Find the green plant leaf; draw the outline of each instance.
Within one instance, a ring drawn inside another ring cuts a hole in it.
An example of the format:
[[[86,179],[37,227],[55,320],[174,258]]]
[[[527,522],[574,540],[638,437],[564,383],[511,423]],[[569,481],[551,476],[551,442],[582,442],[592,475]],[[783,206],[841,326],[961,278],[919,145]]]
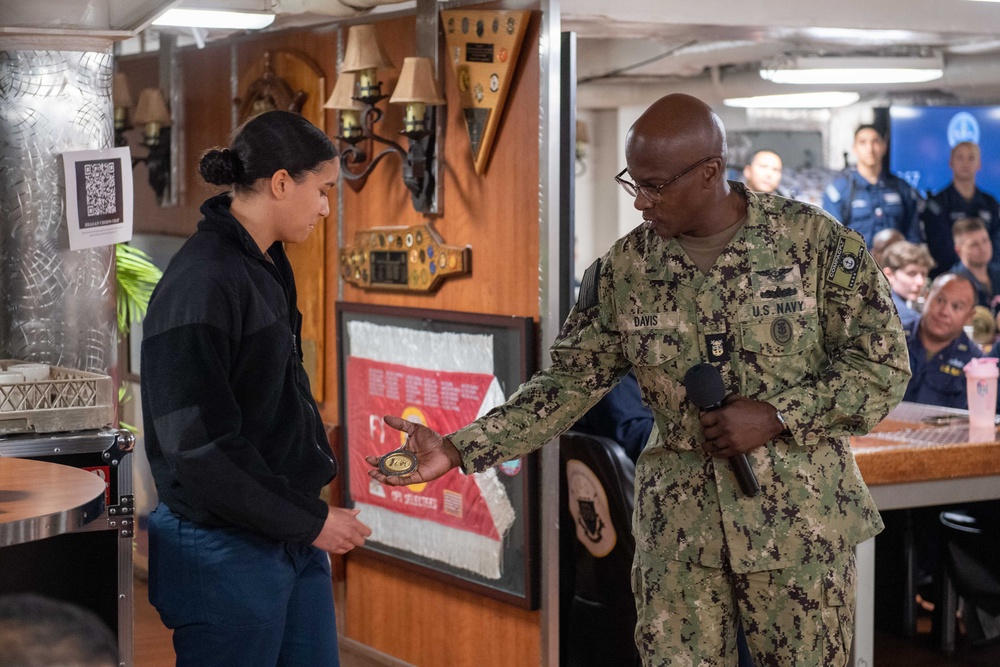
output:
[[[144,316],[154,288],[162,276],[162,272],[143,251],[126,244],[116,244],[117,320],[119,334],[123,337],[128,334],[133,323],[141,321]]]

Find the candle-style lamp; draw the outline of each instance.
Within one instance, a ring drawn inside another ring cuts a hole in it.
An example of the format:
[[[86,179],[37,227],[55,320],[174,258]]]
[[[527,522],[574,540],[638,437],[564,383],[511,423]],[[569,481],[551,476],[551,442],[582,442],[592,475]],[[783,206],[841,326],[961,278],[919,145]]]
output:
[[[340,133],[337,138],[353,145],[364,138],[364,132],[361,122],[361,115],[365,106],[356,100],[357,78],[354,72],[344,72],[338,77],[332,93],[323,107],[339,111],[339,127]]]
[[[430,58],[422,57],[406,57],[396,86],[390,100],[391,104],[406,104],[403,134],[412,140],[422,139],[431,129],[430,123],[432,114],[428,113],[427,107],[442,105],[445,101],[440,92],[433,73],[433,66]]]
[[[323,107],[340,111],[340,134],[337,138],[347,144],[340,149],[341,175],[356,192],[362,188],[368,175],[385,156],[395,154],[403,158],[403,179],[417,211],[438,213],[435,180],[435,116],[432,107],[446,104],[435,79],[432,59],[424,57],[406,57],[390,103],[406,105],[403,135],[409,138],[408,150],[392,139],[377,135],[375,127],[385,112],[376,105],[388,96],[383,94],[378,75],[379,68],[393,68],[392,64],[379,43],[374,24],[350,26],[341,71],[332,94]],[[370,155],[375,141],[386,147],[377,154]]]
[[[170,181],[170,134],[171,118],[162,92],[157,88],[146,88],[140,94],[133,121],[136,125],[145,125],[143,143],[149,150],[146,158],[134,158],[133,165],[141,161],[146,162],[148,168],[149,182],[156,193],[158,202],[162,203]]]
[[[363,24],[349,27],[346,50],[340,72],[357,73],[359,88],[358,98],[364,103],[372,105],[385,97],[381,91],[381,82],[378,78],[378,69],[392,69],[394,66],[378,40],[374,24]]]
[[[157,88],[146,88],[141,92],[134,116],[134,124],[145,125],[144,136],[144,144],[148,147],[158,146],[161,141],[161,130],[170,127],[171,120],[162,91]]]

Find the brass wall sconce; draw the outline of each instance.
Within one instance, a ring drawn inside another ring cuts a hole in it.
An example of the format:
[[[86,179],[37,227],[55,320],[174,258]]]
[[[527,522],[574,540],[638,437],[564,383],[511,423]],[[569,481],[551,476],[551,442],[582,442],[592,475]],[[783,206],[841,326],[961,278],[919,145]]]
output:
[[[170,172],[170,146],[171,120],[163,94],[158,88],[146,88],[141,92],[134,116],[134,124],[144,125],[143,145],[149,149],[146,158],[133,158],[133,165],[146,161],[149,175],[149,182],[156,194],[158,202],[162,203],[164,193],[169,184]]]
[[[373,25],[350,26],[345,55],[335,87],[324,107],[338,110],[340,116],[338,141],[345,145],[340,152],[341,173],[347,181],[359,183],[355,189],[360,189],[368,175],[386,155],[397,154],[403,161],[403,180],[410,193],[414,208],[420,212],[436,212],[434,171],[436,114],[433,107],[445,104],[433,73],[433,64],[430,58],[406,57],[389,104],[405,105],[404,128],[400,133],[408,138],[409,148],[405,149],[398,143],[375,133],[374,128],[385,113],[376,104],[388,96],[382,92],[377,70],[394,67],[377,40]],[[367,139],[370,146],[374,140],[387,147],[371,157],[359,144]]]
[[[146,163],[150,185],[156,194],[157,202],[161,204],[170,181],[170,147],[171,119],[162,90],[155,88],[147,88],[141,91],[134,113],[130,119],[131,98],[127,80],[122,72],[114,76],[112,94],[114,111],[115,146],[124,146],[129,144],[123,133],[136,125],[144,126],[142,144],[148,149],[147,156],[132,157],[133,168],[140,163]]]

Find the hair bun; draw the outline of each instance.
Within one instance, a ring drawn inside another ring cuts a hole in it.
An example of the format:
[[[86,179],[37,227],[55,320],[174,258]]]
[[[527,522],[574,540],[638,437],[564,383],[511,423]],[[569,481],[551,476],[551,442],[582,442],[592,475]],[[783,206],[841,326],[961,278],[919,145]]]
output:
[[[242,173],[242,165],[237,155],[227,148],[221,149],[215,148],[206,152],[200,160],[199,169],[203,179],[210,184],[221,185],[232,185],[238,181]]]

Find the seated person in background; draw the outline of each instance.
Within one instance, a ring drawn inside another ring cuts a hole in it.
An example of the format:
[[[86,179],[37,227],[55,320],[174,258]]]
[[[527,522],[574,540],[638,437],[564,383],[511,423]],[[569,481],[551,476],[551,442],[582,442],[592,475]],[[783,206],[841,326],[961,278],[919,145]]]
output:
[[[976,176],[981,167],[980,146],[971,142],[960,142],[952,148],[949,163],[954,180],[946,187],[929,198],[921,216],[928,245],[937,265],[937,272],[942,272],[959,261],[951,243],[951,228],[956,221],[970,217],[978,217],[985,223],[993,245],[994,255],[1000,259],[1000,206],[995,198],[977,187]]]
[[[954,223],[952,230],[955,251],[960,260],[951,268],[951,272],[966,276],[973,285],[976,291],[978,304],[995,311],[994,298],[1000,291],[1000,267],[990,265],[993,255],[992,243],[985,224],[978,218],[965,218]]]
[[[934,263],[927,249],[923,246],[900,240],[886,248],[880,265],[892,289],[892,298],[899,314],[902,325],[906,329],[919,318],[919,313],[911,307],[923,294],[926,286],[928,274]]]
[[[754,192],[781,194],[778,190],[781,181],[783,165],[780,156],[769,150],[760,150],[755,153],[750,162],[744,168],[743,172],[744,180],[748,188]]]
[[[906,331],[910,365],[912,375],[903,398],[904,401],[962,409],[967,409],[966,380],[962,369],[968,361],[982,356],[982,352],[965,334],[963,328],[969,322],[976,304],[975,288],[967,277],[958,274],[946,273],[939,276],[932,282],[922,314]]]
[[[885,251],[889,246],[899,241],[905,240],[904,235],[898,229],[892,228],[887,228],[880,231],[874,235],[871,250],[871,255],[880,267],[884,267],[883,259]]]

